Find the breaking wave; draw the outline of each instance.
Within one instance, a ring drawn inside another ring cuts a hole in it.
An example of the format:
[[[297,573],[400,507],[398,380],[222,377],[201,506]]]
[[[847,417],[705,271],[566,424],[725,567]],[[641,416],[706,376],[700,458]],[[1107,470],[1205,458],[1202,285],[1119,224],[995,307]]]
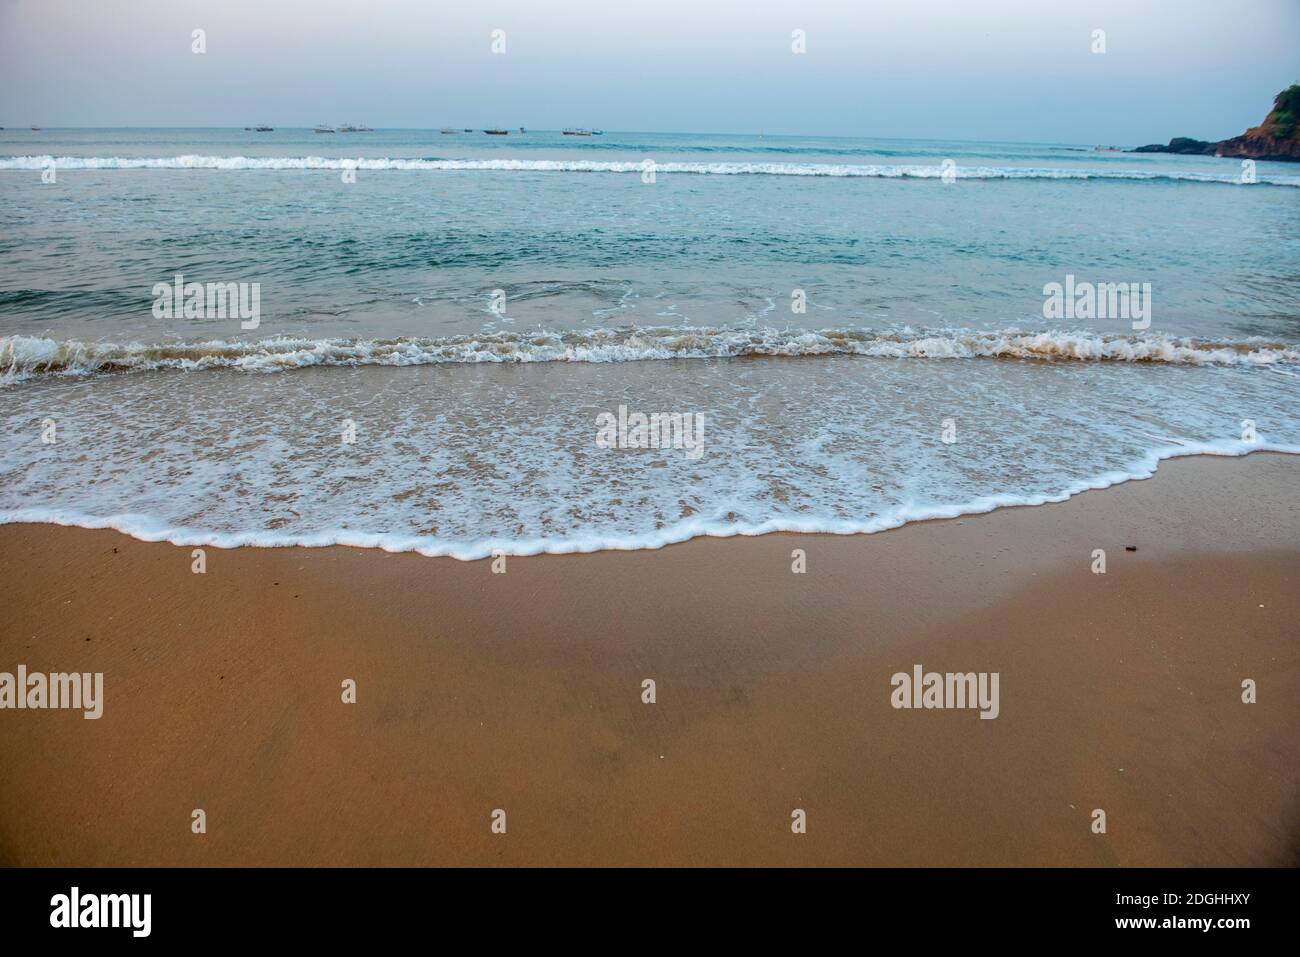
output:
[[[857,329],[794,330],[661,327],[628,327],[566,332],[500,332],[433,338],[401,337],[372,339],[279,337],[256,341],[221,340],[165,344],[93,342],[25,336],[0,336],[0,382],[10,383],[43,376],[77,376],[111,372],[223,369],[270,373],[315,366],[400,366],[451,363],[614,362],[678,359],[853,356],[893,359],[995,359],[1173,364],[1195,366],[1274,366],[1300,364],[1300,346],[1263,340],[1209,341],[1158,336],[1103,336],[1087,333],[953,330],[931,333],[894,333]]]
[[[356,170],[623,173],[643,173],[646,161],[401,158],[263,157],[184,155],[169,157],[85,157],[34,155],[0,157],[0,170],[40,171],[51,163],[59,170],[124,170],[147,169],[197,170]],[[941,179],[946,171],[942,165],[898,165],[759,162],[656,162],[653,168],[658,173],[797,176],[840,178]],[[1238,173],[1219,175],[1189,171],[1093,170],[1039,167],[957,166],[950,169],[956,179],[989,180],[1107,180],[1192,182],[1240,185]],[[1300,176],[1258,176],[1258,184],[1300,188]]]

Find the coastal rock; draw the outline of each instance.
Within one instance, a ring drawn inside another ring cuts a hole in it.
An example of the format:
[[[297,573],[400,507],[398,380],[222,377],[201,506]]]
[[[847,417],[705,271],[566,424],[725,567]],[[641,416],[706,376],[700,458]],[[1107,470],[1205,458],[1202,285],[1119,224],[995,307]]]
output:
[[[1173,138],[1168,145],[1152,144],[1136,148],[1130,152],[1185,154],[1300,162],[1300,136],[1297,131],[1297,119],[1300,115],[1300,84],[1294,84],[1275,97],[1273,108],[1261,124],[1239,136],[1219,142],[1211,142],[1182,137]]]
[[[1218,147],[1217,143],[1182,137],[1174,137],[1168,145],[1152,144],[1136,148],[1129,152],[1173,153],[1198,155],[1202,154],[1213,155]]]

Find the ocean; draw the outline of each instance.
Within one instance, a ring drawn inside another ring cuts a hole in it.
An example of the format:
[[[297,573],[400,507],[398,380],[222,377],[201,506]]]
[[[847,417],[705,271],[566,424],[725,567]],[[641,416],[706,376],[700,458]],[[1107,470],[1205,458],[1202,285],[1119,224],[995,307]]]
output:
[[[1200,453],[1300,452],[1300,170],[1288,164],[1102,151],[1083,145],[607,132],[590,138],[532,131],[505,136],[419,131],[128,130],[0,131],[0,522],[58,522],[190,545],[349,545],[462,557],[658,547],[700,536],[777,531],[874,532],[912,521],[1050,501],[1152,474],[1163,458]],[[232,309],[214,309],[206,286],[232,284]],[[191,283],[204,287],[194,310],[185,307]]]

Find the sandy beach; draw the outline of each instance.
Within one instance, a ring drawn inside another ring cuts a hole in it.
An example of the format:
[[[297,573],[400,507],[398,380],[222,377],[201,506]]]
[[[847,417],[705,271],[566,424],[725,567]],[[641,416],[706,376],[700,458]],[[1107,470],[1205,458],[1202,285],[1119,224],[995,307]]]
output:
[[[1157,476],[1050,505],[912,525],[872,536],[785,535],[697,540],[656,551],[509,558],[503,575],[480,563],[347,548],[206,549],[206,573],[193,574],[190,548],[136,541],[118,533],[40,525],[0,526],[0,575],[8,585],[0,633],[0,670],[104,672],[103,717],[90,721],[73,711],[0,711],[0,865],[1289,865],[1300,859],[1300,460],[1276,454],[1166,461]],[[913,669],[1000,674],[1000,713],[892,708],[891,675]],[[207,833],[191,833],[192,810],[206,811]],[[507,812],[506,834],[491,833],[493,809]],[[1258,703],[1242,703],[1242,680],[1256,682]],[[791,833],[794,810],[806,812],[807,833]],[[793,549],[806,552],[806,573],[792,573]],[[1106,833],[1093,833],[1093,809],[1106,811]],[[1094,574],[1094,549],[1106,550],[1106,574]],[[356,703],[342,702],[344,679],[356,681]],[[644,679],[654,679],[656,703],[642,703]]]

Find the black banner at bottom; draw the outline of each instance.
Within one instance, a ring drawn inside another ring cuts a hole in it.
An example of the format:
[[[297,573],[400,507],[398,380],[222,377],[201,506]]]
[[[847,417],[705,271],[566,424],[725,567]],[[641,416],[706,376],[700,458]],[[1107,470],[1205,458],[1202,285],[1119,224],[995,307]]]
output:
[[[79,944],[222,943],[275,940],[297,943],[373,942],[458,929],[485,942],[584,938],[613,933],[605,942],[659,936],[680,927],[702,936],[723,935],[733,943],[749,939],[824,939],[825,932],[843,929],[858,935],[897,932],[929,942],[953,939],[987,942],[1079,937],[1181,942],[1199,938],[1226,944],[1282,934],[1295,924],[1296,870],[1159,869],[741,870],[15,869],[0,870],[0,912],[6,941],[74,942]]]

